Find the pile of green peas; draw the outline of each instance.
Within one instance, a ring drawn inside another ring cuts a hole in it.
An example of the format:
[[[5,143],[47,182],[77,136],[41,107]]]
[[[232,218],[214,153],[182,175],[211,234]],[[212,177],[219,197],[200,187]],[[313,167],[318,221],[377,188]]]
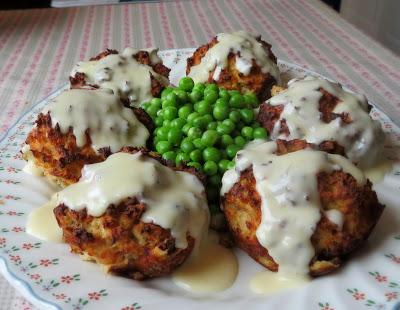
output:
[[[165,159],[173,162],[177,165],[184,163],[206,174],[210,185],[207,190],[209,200],[217,202],[219,195],[219,190],[223,173],[234,166],[234,159],[237,152],[243,148],[246,143],[254,139],[264,139],[268,136],[266,130],[259,125],[255,118],[254,109],[259,106],[259,101],[253,93],[243,94],[234,90],[229,91],[221,88],[214,84],[194,83],[190,77],[185,77],[180,80],[178,87],[174,88],[170,87],[164,89],[161,94],[161,98],[154,98],[149,102],[144,103],[141,105],[154,121],[155,127],[153,145],[155,149]]]

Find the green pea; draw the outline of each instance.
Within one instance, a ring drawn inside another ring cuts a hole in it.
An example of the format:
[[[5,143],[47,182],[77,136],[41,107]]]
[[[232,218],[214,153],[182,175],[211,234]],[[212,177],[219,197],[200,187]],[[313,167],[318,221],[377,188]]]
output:
[[[218,98],[220,99],[216,100],[215,105],[227,106],[228,108],[229,104],[229,100],[224,98]]]
[[[252,128],[259,128],[260,127],[260,123],[256,122],[255,121],[252,125]]]
[[[180,118],[175,118],[177,119],[172,120],[170,125],[171,127],[181,129],[186,123],[184,119]]]
[[[206,92],[211,91],[217,91],[218,93],[219,89],[218,86],[216,84],[210,83],[212,84],[207,84],[204,91]]]
[[[224,125],[228,126],[231,132],[232,131],[235,129],[235,124],[232,120],[228,119],[226,119],[221,123]]]
[[[159,140],[159,141],[163,141],[167,140],[168,136],[168,131],[170,130],[166,127],[159,127],[157,131],[157,135],[156,135]]]
[[[227,147],[229,145],[234,143],[234,142],[233,138],[229,135],[227,134],[223,134],[221,138],[221,144],[223,147]]]
[[[146,112],[147,110],[150,106],[150,102],[144,102],[142,103],[141,104],[141,108],[145,110]]]
[[[202,115],[205,115],[211,113],[212,109],[212,107],[211,105],[208,101],[204,100],[203,100],[198,103],[198,107],[197,111]]]
[[[159,108],[155,106],[150,105],[146,110],[147,114],[148,114],[153,118],[155,118],[157,115],[158,110],[159,112]]]
[[[227,167],[228,169],[232,169],[235,168],[235,163],[232,159],[232,161],[230,161]]]
[[[216,104],[213,109],[213,115],[216,120],[220,120],[221,121],[227,118],[229,114],[230,111],[228,106],[226,106],[218,104],[218,105]]]
[[[208,129],[216,130],[217,128],[218,123],[216,122],[209,122],[207,126],[207,130]]]
[[[191,105],[185,105],[181,107],[180,107],[178,111],[178,113],[179,117],[183,119],[187,119],[187,118],[193,111],[193,109]]]
[[[207,123],[206,119],[203,118],[205,117],[200,116],[196,118],[195,118],[192,123],[194,127],[197,127],[201,129],[205,129],[207,127]]]
[[[226,149],[227,154],[229,158],[233,158],[235,157],[237,152],[241,149],[241,147],[235,144],[230,144],[232,145],[229,145]]]
[[[196,162],[188,162],[186,165],[189,167],[194,167],[197,171],[201,172],[203,171],[203,167],[200,163]]]
[[[190,128],[192,127],[191,124],[187,123],[182,127],[182,132],[186,135],[187,135]]]
[[[198,117],[199,116],[201,115],[197,112],[193,112],[189,114],[187,118],[187,122],[190,123],[192,123],[194,119]]]
[[[243,96],[245,104],[246,104],[248,108],[257,108],[259,106],[259,102],[257,96],[253,93],[248,93]]]
[[[176,154],[174,151],[167,151],[169,152],[165,152],[162,156],[164,159],[172,162],[175,162]]]
[[[178,111],[176,107],[170,106],[164,109],[164,119],[166,120],[170,120],[170,121],[177,117]]]
[[[153,98],[150,102],[151,106],[155,106],[159,109],[161,108],[162,100],[159,98]]]
[[[207,126],[214,121],[213,117],[209,114],[207,114],[203,116],[203,118],[207,124]]]
[[[216,174],[218,172],[218,168],[217,164],[213,161],[206,161],[203,166],[204,171],[207,175],[211,176]]]
[[[206,147],[205,146],[203,143],[201,138],[197,138],[193,140],[193,143],[196,148],[200,150],[202,150]]]
[[[242,128],[241,133],[241,134],[245,139],[249,140],[253,139],[253,128],[248,126],[246,126]]]
[[[205,89],[205,87],[206,87],[204,83],[196,83],[193,88],[193,92],[195,90],[200,92],[203,93]]]
[[[230,96],[229,92],[228,91],[224,89],[220,89],[219,92],[219,97],[225,99],[229,102]]]
[[[217,125],[217,129],[216,129],[219,134],[222,135],[226,134],[230,134],[232,130],[231,129],[230,127],[222,123]]]
[[[229,114],[229,119],[236,123],[240,121],[241,117],[240,112],[236,110],[232,111]]]
[[[206,130],[203,134],[201,140],[202,138],[202,143],[206,146],[213,146],[217,141],[219,137],[219,136],[216,130]]]
[[[163,111],[162,109],[158,111],[157,114],[158,117],[163,117],[164,115],[164,109]]]
[[[162,126],[163,124],[163,127],[169,128],[170,126],[171,121],[169,120],[164,120]]]
[[[176,89],[175,88],[174,93],[177,97],[177,103],[181,104],[181,105],[187,102],[188,101],[188,97],[187,93],[183,90],[179,89]]]
[[[246,140],[241,136],[238,136],[234,138],[235,144],[241,148],[246,144]]]
[[[162,154],[166,153],[166,152],[171,150],[172,146],[170,142],[166,141],[158,141],[156,145],[156,149],[158,153]]]
[[[192,138],[193,139],[200,138],[202,134],[202,132],[200,128],[195,127],[191,127],[188,131],[188,137]]]
[[[230,161],[226,159],[223,159],[219,161],[218,166],[220,173],[223,174],[227,169],[228,171],[228,165]]]
[[[189,153],[194,150],[195,147],[193,143],[188,138],[184,138],[186,139],[183,139],[181,143],[180,148],[184,153]]]
[[[195,103],[199,101],[203,98],[203,94],[202,92],[197,90],[193,90],[189,95],[189,99],[191,103]]]
[[[191,160],[194,162],[200,162],[202,158],[202,153],[200,149],[196,149],[192,151],[191,151],[189,155]]]
[[[173,88],[168,87],[164,89],[161,94],[161,99],[162,99],[166,98],[168,94],[170,94],[173,90]]]
[[[217,148],[213,147],[206,147],[203,151],[203,157],[204,161],[211,161],[218,162],[221,158],[221,154],[219,150]]]
[[[207,92],[204,92],[204,100],[210,103],[211,104],[213,104],[218,98],[218,93],[217,91],[213,91],[211,90]]]
[[[249,109],[245,108],[240,110],[241,117],[244,123],[247,124],[251,124],[253,122],[254,118],[254,111],[251,109]]]
[[[191,91],[194,86],[194,82],[192,78],[188,77],[183,77],[179,82],[179,88],[187,92]]]
[[[180,129],[178,128],[170,128],[170,129],[167,136],[168,141],[173,145],[179,145],[182,139],[182,133]]]
[[[156,117],[154,122],[157,127],[161,127],[163,123],[164,120],[163,117]]]
[[[229,90],[228,93],[229,93],[231,97],[235,95],[241,95],[241,93],[237,90]]]
[[[179,152],[176,156],[175,161],[176,165],[179,165],[183,163],[191,161],[190,160],[189,155],[185,153]]]
[[[172,89],[172,91],[166,95],[165,100],[168,100],[175,103],[176,106],[178,99],[178,97],[176,93],[176,89]]]
[[[239,94],[235,94],[231,96],[229,103],[232,108],[243,108],[245,104],[243,98],[243,96]]]
[[[221,184],[221,176],[219,174],[215,174],[211,176],[208,179],[209,184],[215,187],[219,187]]]
[[[261,127],[257,128],[256,127],[253,131],[253,138],[256,139],[266,139],[268,135],[266,129]]]

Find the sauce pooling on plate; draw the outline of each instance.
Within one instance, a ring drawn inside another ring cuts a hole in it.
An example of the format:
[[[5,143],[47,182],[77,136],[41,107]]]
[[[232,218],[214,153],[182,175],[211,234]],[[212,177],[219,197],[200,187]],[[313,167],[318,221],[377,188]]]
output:
[[[66,134],[71,127],[76,140],[78,147],[84,146],[86,142],[86,133],[88,130],[92,144],[93,149],[97,151],[101,148],[109,146],[112,152],[116,152],[124,146],[145,146],[146,142],[150,135],[148,130],[136,117],[132,109],[124,107],[118,97],[103,90],[76,89],[72,89],[63,92],[53,100],[47,108],[42,113],[50,113],[53,127],[58,124],[62,133]]]
[[[244,31],[238,31],[231,33],[221,33],[217,35],[218,43],[209,49],[198,65],[191,67],[189,75],[196,82],[207,82],[209,75],[209,73],[215,69],[213,79],[218,81],[221,71],[227,67],[228,61],[228,55],[232,53],[236,54],[236,69],[245,76],[249,75],[251,69],[253,64],[253,60],[260,66],[263,73],[270,73],[278,82],[279,78],[279,70],[277,64],[271,59],[261,43],[252,35]]]
[[[72,70],[71,77],[78,73],[85,73],[86,84],[97,85],[103,88],[111,89],[115,94],[124,98],[128,98],[133,106],[139,106],[142,102],[151,100],[153,97],[151,93],[151,76],[157,79],[165,86],[169,84],[168,79],[154,71],[151,66],[145,65],[137,61],[134,57],[140,51],[132,48],[126,48],[121,54],[110,54],[98,60],[86,61],[79,62]],[[161,59],[157,55],[157,49],[142,50],[149,53],[150,59],[152,65],[161,63]]]
[[[331,172],[337,170],[343,171],[352,175],[360,185],[365,184],[366,179],[361,171],[347,159],[343,157],[309,149],[301,150],[279,156],[275,154],[277,147],[275,142],[256,141],[251,143],[243,150],[238,152],[236,159],[236,168],[227,172],[223,177],[221,195],[225,194],[239,179],[241,172],[251,167],[256,181],[256,188],[261,198],[261,222],[257,228],[256,235],[260,244],[268,250],[269,254],[279,266],[279,273],[285,275],[307,275],[309,271],[309,264],[314,255],[315,251],[310,239],[321,217],[322,210],[318,191],[317,173],[322,172]],[[328,213],[327,217],[341,229],[341,215],[337,213]]]
[[[335,141],[343,147],[347,158],[363,167],[370,166],[376,162],[382,150],[384,135],[379,122],[372,120],[369,114],[366,97],[344,91],[340,85],[320,78],[308,77],[302,80],[293,80],[289,82],[287,90],[278,94],[266,102],[274,106],[282,105],[283,109],[278,120],[275,124],[270,136],[274,139],[283,139],[288,140],[303,139],[310,143],[318,144],[324,141]],[[323,121],[319,107],[322,96],[321,88],[339,100],[332,112],[337,116],[328,122]],[[289,136],[281,129],[286,125],[289,130]],[[340,114],[350,121],[345,123],[340,116]]]

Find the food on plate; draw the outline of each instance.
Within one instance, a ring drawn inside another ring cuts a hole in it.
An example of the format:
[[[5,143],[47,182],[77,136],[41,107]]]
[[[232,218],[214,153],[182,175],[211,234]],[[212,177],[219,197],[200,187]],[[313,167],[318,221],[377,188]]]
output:
[[[79,254],[86,260],[92,260],[103,266],[106,271],[138,280],[167,275],[184,262],[191,253],[196,253],[202,240],[207,234],[209,219],[209,213],[203,184],[193,168],[175,167],[171,166],[156,154],[143,149],[131,148],[123,148],[121,152],[115,153],[102,162],[84,166],[79,182],[71,185],[56,194],[54,200],[56,220],[63,231],[63,240],[70,245],[72,252]]]
[[[84,165],[104,161],[112,152],[116,152],[125,146],[146,146],[153,124],[148,115],[140,108],[129,108],[124,106],[119,97],[105,90],[89,89],[73,89],[64,91],[52,100],[50,104],[39,114],[36,124],[28,135],[25,146],[22,151],[24,159],[54,182],[62,186],[77,182],[81,175],[81,170]]]
[[[379,159],[383,147],[384,135],[379,122],[372,119],[369,114],[370,109],[366,97],[344,91],[338,83],[330,82],[322,78],[309,77],[299,80],[293,80],[289,82],[287,90],[281,92],[264,103],[260,105],[258,120],[269,132],[272,139],[283,139],[288,140],[303,139],[310,143],[317,144],[325,151],[344,155],[354,163],[363,168],[371,166]]]
[[[271,87],[279,81],[279,71],[276,58],[271,49],[271,45],[261,39],[261,36],[255,36],[244,31],[239,31],[231,33],[220,33],[208,43],[198,48],[191,57],[187,59],[186,75],[192,77],[195,82],[202,82],[215,83],[220,87],[229,90],[238,90],[243,93],[251,91],[255,93],[260,100],[264,100],[270,98]]]
[[[237,153],[235,168],[227,171],[223,176],[221,193],[222,197],[221,207],[226,217],[230,229],[238,245],[254,259],[271,271],[278,271],[285,275],[299,274],[316,276],[325,274],[339,267],[343,258],[361,245],[368,237],[378,220],[384,208],[379,202],[369,180],[365,178],[363,172],[343,156],[320,151],[311,145],[299,140],[278,140],[270,142],[256,141]]]
[[[266,138],[266,130],[258,126],[253,109],[258,107],[258,101],[256,96],[250,93],[243,95],[236,91],[227,91],[214,84],[195,83],[190,77],[185,77],[180,80],[178,88],[167,88],[162,92],[161,99],[155,98],[142,106],[152,118],[156,126],[153,144],[157,152],[161,154],[163,158],[178,165],[185,163],[208,175],[208,195],[209,201],[213,205],[218,203],[221,176],[227,169],[233,165],[232,161],[237,151],[241,149],[247,142],[257,138]],[[219,210],[214,205],[211,210]]]
[[[71,88],[80,88],[84,86],[89,86],[97,88],[111,89],[114,93],[132,105],[137,107],[142,103],[160,95],[161,91],[169,84],[168,78],[170,69],[163,65],[162,59],[157,56],[158,49],[149,49],[139,50],[131,48],[126,48],[122,53],[109,49],[92,58],[88,61],[79,62],[73,69],[70,76]]]

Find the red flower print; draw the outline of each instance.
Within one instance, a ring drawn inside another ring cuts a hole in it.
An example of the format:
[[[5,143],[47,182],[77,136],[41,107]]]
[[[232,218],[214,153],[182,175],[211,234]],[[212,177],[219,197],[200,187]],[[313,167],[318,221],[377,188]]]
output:
[[[55,294],[53,295],[57,298],[56,299],[62,300],[66,298],[67,296],[64,294]]]
[[[13,172],[14,174],[17,170],[13,167],[8,167],[7,170],[9,172]]]
[[[23,243],[23,244],[22,248],[26,250],[29,250],[33,248],[33,245],[29,243]]]
[[[390,293],[386,293],[385,296],[386,297],[388,302],[394,300],[396,300],[398,297],[398,292],[388,292]]]
[[[6,243],[6,239],[2,237],[1,239],[0,237],[0,245],[4,245]]]
[[[47,267],[53,263],[49,260],[47,259],[43,259],[41,260],[40,261],[40,265],[46,267]]]
[[[99,300],[101,296],[102,295],[96,292],[92,292],[94,293],[88,293],[89,299],[92,300]]]
[[[14,227],[13,226],[12,231],[18,233],[19,232],[23,232],[24,230],[24,228],[20,227]]]
[[[14,216],[18,214],[14,211],[9,211],[8,213],[7,211],[7,215]]]
[[[128,307],[121,308],[121,310],[135,310],[135,308],[131,306],[126,306]]]
[[[356,292],[353,294],[354,299],[359,300],[363,300],[365,299],[365,295],[364,293]]]
[[[324,307],[320,309],[322,310],[334,310],[334,309],[328,306],[324,306]]]
[[[15,262],[20,262],[21,260],[20,256],[17,255],[13,256],[15,255],[10,255],[10,259]]]
[[[30,278],[34,280],[38,280],[42,277],[38,274],[32,274],[31,273]]]
[[[70,276],[62,276],[61,278],[61,282],[68,284],[70,284],[74,279]]]
[[[379,274],[378,273],[375,277],[375,279],[379,282],[387,282],[387,277],[385,276],[383,276]]]

